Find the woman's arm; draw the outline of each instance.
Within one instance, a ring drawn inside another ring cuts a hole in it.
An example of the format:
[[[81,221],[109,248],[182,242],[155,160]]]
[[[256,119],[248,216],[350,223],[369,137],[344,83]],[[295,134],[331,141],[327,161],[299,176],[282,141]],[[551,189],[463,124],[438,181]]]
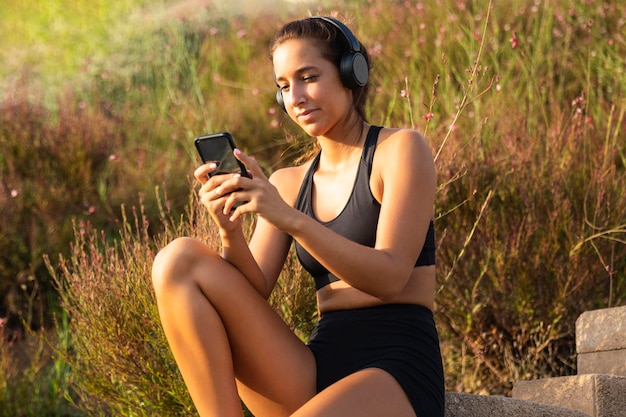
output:
[[[250,242],[249,246],[255,260],[265,277],[266,286],[263,295],[268,298],[282,269],[290,248],[292,240],[291,236],[278,228],[269,220],[275,216],[282,216],[284,212],[298,212],[294,207],[304,170],[300,167],[294,167],[279,170],[273,173],[269,179],[264,182],[264,178],[257,173],[256,175],[258,188],[255,194],[260,197],[253,204],[264,209],[258,212],[256,228]],[[264,216],[263,212],[271,212],[274,216]],[[259,168],[254,166],[254,170]]]
[[[423,246],[433,212],[436,184],[434,163],[430,149],[421,135],[414,131],[398,130],[381,140],[376,151],[370,183],[375,196],[382,203],[374,249],[358,244],[337,234],[300,212],[285,215],[275,224],[292,236],[313,256],[331,272],[353,287],[385,301],[395,298],[405,287],[413,271],[416,260]]]
[[[222,235],[222,257],[237,268],[251,283],[260,294],[267,299],[270,295],[279,275],[288,252],[290,239],[288,235],[274,228],[260,218],[256,225],[249,245],[242,233],[227,235]],[[255,247],[256,254],[251,250]]]
[[[208,164],[198,168],[194,174],[202,184],[199,193],[201,201],[206,206],[219,229],[220,236],[222,243],[222,257],[238,269],[249,281],[262,296],[268,298],[282,269],[291,241],[291,237],[272,226],[262,219],[258,219],[249,245],[241,229],[241,220],[232,218],[229,203],[232,199],[227,183],[237,176],[222,175],[209,178],[208,174],[214,167]],[[263,178],[259,181],[267,180]],[[251,251],[252,246],[255,250]]]

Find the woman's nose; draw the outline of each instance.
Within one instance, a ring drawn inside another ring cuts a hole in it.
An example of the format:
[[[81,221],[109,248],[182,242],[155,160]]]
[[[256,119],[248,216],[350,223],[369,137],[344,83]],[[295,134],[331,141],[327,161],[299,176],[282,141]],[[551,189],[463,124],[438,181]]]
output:
[[[289,96],[290,102],[292,107],[297,107],[299,106],[306,101],[306,95],[304,90],[301,86],[297,86],[295,85],[290,88],[289,92],[290,98]]]

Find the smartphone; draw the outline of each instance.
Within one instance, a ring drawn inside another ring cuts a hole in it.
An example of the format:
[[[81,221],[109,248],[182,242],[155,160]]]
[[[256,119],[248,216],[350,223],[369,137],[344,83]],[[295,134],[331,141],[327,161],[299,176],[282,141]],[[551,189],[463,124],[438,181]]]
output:
[[[208,175],[211,176],[223,174],[236,173],[242,176],[248,177],[248,173],[246,168],[241,161],[235,158],[233,151],[236,147],[231,134],[227,132],[220,132],[218,133],[204,135],[197,137],[194,142],[201,159],[205,163],[213,162],[217,164],[217,168]]]

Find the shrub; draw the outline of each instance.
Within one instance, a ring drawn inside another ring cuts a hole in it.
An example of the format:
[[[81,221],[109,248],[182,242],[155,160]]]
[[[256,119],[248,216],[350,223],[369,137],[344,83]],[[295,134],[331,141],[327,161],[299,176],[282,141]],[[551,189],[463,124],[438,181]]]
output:
[[[156,244],[147,233],[149,223],[143,212],[133,214],[134,223],[128,222],[123,209],[124,221],[120,226],[120,238],[109,244],[107,237],[87,223],[75,223],[76,241],[72,246],[70,259],[60,258],[60,270],[48,263],[57,284],[63,308],[68,311],[73,337],[68,348],[59,351],[72,366],[76,381],[75,388],[80,399],[79,406],[91,415],[126,415],[132,410],[132,415],[191,415],[192,407],[181,378],[178,374],[161,329],[151,287],[150,272]]]
[[[54,356],[53,351],[46,340],[54,340],[56,344],[63,344],[63,332],[59,337],[53,332],[49,331],[43,334],[37,334],[30,332],[17,340],[10,330],[0,322],[0,417],[18,417],[41,416],[78,417],[84,415],[72,406],[71,373],[68,365],[61,358]]]
[[[0,159],[0,205],[3,215],[0,221],[3,232],[0,236],[0,252],[7,255],[0,259],[0,293],[5,294],[0,301],[0,310],[14,314],[34,328],[41,326],[48,310],[45,297],[50,288],[42,256],[68,244],[72,237],[71,226],[67,220],[73,216],[92,215],[98,210],[106,211],[106,202],[99,194],[99,182],[104,180],[101,175],[120,140],[120,132],[114,122],[98,112],[90,114],[75,103],[70,92],[59,99],[59,104],[64,110],[57,114],[52,113],[36,101],[27,99],[27,90],[19,90],[0,104],[0,144],[3,150]]]
[[[77,406],[93,415],[193,415],[195,411],[167,344],[160,323],[150,278],[152,261],[157,250],[176,237],[183,235],[195,237],[218,249],[218,232],[209,221],[207,211],[200,206],[194,191],[190,197],[186,215],[178,220],[165,205],[161,224],[163,232],[153,239],[149,232],[149,223],[143,210],[134,210],[131,219],[127,218],[124,210],[119,237],[113,242],[88,224],[75,224],[75,239],[69,259],[61,258],[59,268],[47,262],[58,286],[63,308],[69,313],[72,342],[58,351],[72,367],[76,390],[80,399]],[[293,266],[293,256],[288,262],[271,301],[284,319],[305,339],[308,335],[316,312],[311,281],[301,285],[301,267]]]

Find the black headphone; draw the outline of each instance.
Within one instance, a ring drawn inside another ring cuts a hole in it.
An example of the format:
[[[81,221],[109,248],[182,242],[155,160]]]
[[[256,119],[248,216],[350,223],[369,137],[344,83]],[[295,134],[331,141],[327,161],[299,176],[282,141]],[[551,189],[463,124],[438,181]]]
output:
[[[366,58],[360,51],[361,50],[360,43],[347,26],[340,21],[334,18],[325,16],[314,16],[309,19],[319,19],[333,26],[343,35],[349,46],[350,50],[342,55],[339,65],[339,71],[342,82],[348,89],[355,89],[366,85],[369,77],[369,70]],[[276,101],[281,108],[286,111],[280,87],[276,94]]]

